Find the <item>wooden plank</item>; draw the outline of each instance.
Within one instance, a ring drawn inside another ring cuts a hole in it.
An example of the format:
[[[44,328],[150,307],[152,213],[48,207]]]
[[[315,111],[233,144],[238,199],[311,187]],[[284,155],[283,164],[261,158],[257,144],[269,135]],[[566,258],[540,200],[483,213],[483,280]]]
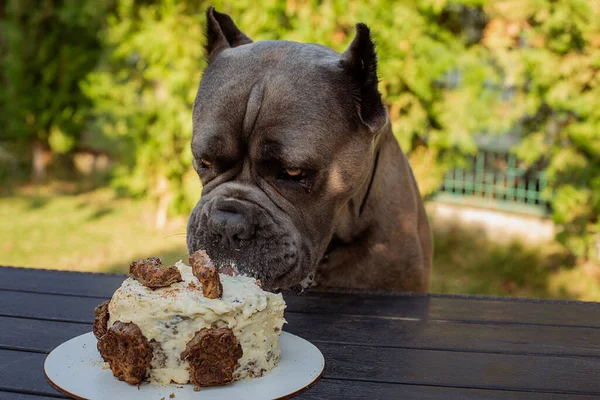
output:
[[[50,395],[60,395],[47,382],[43,370],[43,365],[46,355],[37,353],[16,351],[0,350],[0,391],[13,391],[31,394]]]
[[[325,377],[339,379],[363,380],[379,382],[489,389],[502,389],[561,393],[565,394],[574,393],[600,395],[600,358],[586,358],[546,356],[525,356],[517,355],[472,353],[373,347],[316,343],[317,347],[322,351],[326,361]]]
[[[497,390],[532,391],[600,395],[600,383],[597,378],[600,373],[600,360],[587,358],[524,356],[398,349],[388,349],[360,346],[347,346],[319,343],[318,346],[325,356],[326,364],[325,378],[403,384]],[[28,390],[35,393],[48,394],[46,385],[41,368],[45,354],[0,350],[0,390]]]
[[[70,322],[88,322],[93,321],[94,315],[94,308],[103,301],[95,298],[83,298],[68,296],[4,291],[0,293],[0,315],[14,317],[45,318]]]
[[[60,396],[52,397],[44,395],[36,395],[20,393],[12,392],[0,391],[0,400],[55,400],[58,398],[67,398]]]
[[[301,312],[340,315],[362,315],[392,318],[405,318],[469,322],[484,322],[502,324],[520,324],[552,326],[600,327],[600,303],[566,302],[553,302],[509,299],[501,300],[471,299],[467,297],[424,295],[407,295],[401,296],[354,294],[309,293],[299,296],[287,296],[288,309]]]
[[[395,399],[446,400],[450,399],[481,400],[513,400],[517,398],[521,400],[561,400],[574,399],[578,400],[589,399],[598,399],[598,396],[583,395],[525,392],[443,387],[381,383],[361,381],[337,380],[322,378],[319,383],[309,390],[299,395],[296,399],[309,400],[320,400],[375,399],[380,400]]]
[[[334,316],[327,314],[310,314],[286,312],[287,324],[284,329],[314,342],[329,342],[387,347],[517,354],[571,355],[600,357],[600,330],[595,328],[551,327],[531,325],[504,325],[500,330],[498,325],[449,322],[430,320],[425,321],[377,318],[358,316]],[[66,324],[56,324],[46,321],[39,321],[13,317],[24,317],[92,324],[94,316],[93,309],[102,300],[67,296],[14,292],[2,292],[0,299],[0,314],[9,317],[0,317],[0,346],[11,346],[22,349],[30,348],[47,351],[69,338],[90,330],[90,325]]]
[[[510,388],[514,390],[563,390],[570,393],[585,392],[600,392],[600,381],[596,379],[600,372],[600,358],[585,358],[542,356],[528,356],[407,349],[334,344],[336,343],[314,342],[325,355],[327,365],[326,376],[341,379],[357,379],[410,384],[459,386],[464,387],[476,387],[492,389],[503,388]],[[64,341],[80,333],[82,326],[55,322],[38,321],[37,331],[30,329],[30,343],[40,346],[39,351],[47,352]],[[20,345],[19,339],[8,330],[2,329],[0,344],[6,348]],[[18,327],[31,321],[19,318],[11,320],[16,332],[22,332],[27,329]],[[308,340],[314,340],[309,336],[305,336]],[[3,321],[2,326],[10,325]],[[58,325],[54,329],[51,325]],[[47,331],[52,333],[44,335]]]
[[[60,344],[74,337],[91,331],[91,324],[78,324],[62,322],[43,321],[37,320],[18,318],[0,317],[0,348],[7,349],[40,352],[48,353]]]
[[[472,352],[515,354],[571,355],[600,357],[600,330],[595,328],[551,327],[531,325],[504,325],[499,329],[498,325],[432,321],[419,321],[375,318],[356,316],[336,317],[320,314],[309,315],[294,313],[286,313],[287,324],[284,329],[314,342],[324,342],[344,344],[357,344],[381,347],[391,347]]]
[[[286,312],[287,324],[284,329],[312,341],[330,342],[391,347],[516,354],[544,354],[553,355],[600,356],[600,330],[595,328],[552,327],[532,325],[504,325],[464,323],[429,320],[415,320],[376,318],[360,316],[334,316],[330,314],[311,314]],[[0,345],[26,348],[28,341],[33,348],[49,350],[60,343],[52,339],[56,336],[66,340],[71,331],[73,336],[90,330],[89,326],[56,325],[42,321],[21,320],[13,317],[22,317],[91,324],[94,317],[93,309],[102,300],[90,298],[75,298],[67,296],[4,291],[0,293],[0,316],[0,328],[11,327],[11,329],[0,329]],[[38,346],[35,338],[47,329],[50,334],[39,337],[42,341]]]
[[[489,390],[447,387],[438,387],[415,385],[408,385],[359,381],[341,380],[324,378],[312,388],[297,398],[304,399],[363,399],[367,398],[382,399],[413,398],[428,400],[462,399],[469,400],[498,399],[512,399],[517,398],[527,400],[549,399],[551,400],[582,399],[593,398],[589,396],[581,396],[525,392],[497,390]],[[0,390],[23,391],[48,396],[56,396],[60,395],[46,381],[43,375],[42,368],[45,355],[25,352],[9,352],[0,350],[0,365],[11,365],[7,368],[0,368]],[[8,393],[7,399],[18,399],[17,394],[0,391],[0,397]],[[39,397],[24,395],[20,395],[23,400],[39,400]]]
[[[424,324],[411,321],[383,320],[355,317],[333,321],[323,316],[312,316],[308,320],[304,314],[287,313],[286,317],[288,321],[285,330],[314,342],[331,342],[343,344],[374,345],[373,332],[378,332],[375,345],[379,347],[392,347],[517,354],[544,354],[557,355],[600,356],[600,332],[584,328],[578,329],[576,335],[571,328],[550,328],[511,326],[499,331],[496,326],[429,322]],[[75,336],[91,330],[91,325],[74,324],[5,317],[0,317],[0,347],[48,352],[61,343]],[[469,335],[476,340],[465,340],[465,335]]]
[[[126,277],[125,275],[117,274],[84,273],[69,271],[57,271],[41,269],[20,268],[8,267],[0,267],[0,288],[2,289],[76,295],[82,297],[110,297],[114,291],[118,288]]]
[[[465,296],[425,295],[412,294],[386,295],[315,293],[309,293],[299,296],[286,294],[288,310],[296,312],[374,316],[400,318],[434,319],[454,321],[466,321],[508,324],[529,324],[565,326],[600,327],[600,303],[593,303],[514,299],[469,298]],[[61,293],[88,297],[109,298],[125,277],[124,275],[91,274],[72,272],[40,270],[0,267],[0,289],[30,291],[44,293]]]

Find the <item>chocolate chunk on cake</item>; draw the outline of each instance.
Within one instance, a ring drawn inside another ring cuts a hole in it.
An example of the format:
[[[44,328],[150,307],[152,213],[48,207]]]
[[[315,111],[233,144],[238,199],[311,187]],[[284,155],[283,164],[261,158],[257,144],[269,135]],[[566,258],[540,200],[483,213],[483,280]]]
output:
[[[161,260],[155,256],[147,259],[132,262],[130,265],[130,276],[138,281],[145,286],[152,289],[167,287],[176,282],[181,282],[182,278],[180,272],[174,265],[166,267],[162,265]]]
[[[256,279],[250,277],[220,273],[204,252],[196,252],[190,258],[191,267],[180,261],[170,268],[175,268],[179,274],[169,273],[170,278],[160,282],[172,282],[167,286],[157,286],[158,276],[165,277],[161,271],[167,269],[156,258],[136,262],[131,275],[115,292],[107,307],[104,303],[97,308],[94,332],[99,339],[98,348],[116,376],[130,383],[139,383],[142,379],[159,384],[176,383],[180,384],[193,383],[201,386],[224,385],[236,380],[259,376],[273,369],[279,362],[279,337],[284,320],[283,316],[285,307],[282,295],[263,291]],[[122,338],[133,336],[139,339],[134,346]],[[122,324],[130,324],[136,328],[123,329]],[[132,352],[128,349],[136,347],[140,352]],[[114,351],[120,346],[121,352]]]
[[[131,384],[139,384],[147,376],[153,357],[153,352],[149,343],[138,326],[134,323],[124,323],[117,320],[99,340],[97,347],[103,359],[109,364],[114,376]]]
[[[195,333],[194,337],[186,344],[186,349],[181,354],[181,359],[189,362],[190,378],[191,382],[199,386],[211,386],[228,384],[233,381],[233,375],[234,371],[239,365],[238,360],[243,356],[243,351],[241,346],[233,331],[229,328],[204,328]]]
[[[214,265],[207,254],[204,250],[198,250],[189,257],[190,264],[194,275],[201,283],[204,296],[208,298],[221,298],[223,292],[223,288],[220,279],[219,272]]]
[[[93,333],[97,339],[99,339],[106,334],[108,330],[107,325],[108,325],[109,317],[108,309],[109,301],[105,301],[95,308],[95,317],[93,327]]]

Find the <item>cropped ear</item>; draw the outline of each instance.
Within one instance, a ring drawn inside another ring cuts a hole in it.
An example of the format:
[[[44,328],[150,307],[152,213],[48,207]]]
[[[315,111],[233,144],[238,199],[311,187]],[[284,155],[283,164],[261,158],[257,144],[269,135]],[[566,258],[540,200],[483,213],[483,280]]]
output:
[[[253,41],[237,27],[229,15],[215,11],[212,6],[207,9],[206,14],[207,19],[205,51],[209,61],[226,48],[231,48],[251,43]]]
[[[347,74],[351,75],[352,83],[353,95],[357,110],[362,123],[368,127],[374,133],[378,132],[387,122],[387,113],[378,90],[377,63],[377,56],[374,43],[371,38],[369,28],[363,23],[356,24],[356,35],[352,42],[346,51],[342,54],[340,63]]]

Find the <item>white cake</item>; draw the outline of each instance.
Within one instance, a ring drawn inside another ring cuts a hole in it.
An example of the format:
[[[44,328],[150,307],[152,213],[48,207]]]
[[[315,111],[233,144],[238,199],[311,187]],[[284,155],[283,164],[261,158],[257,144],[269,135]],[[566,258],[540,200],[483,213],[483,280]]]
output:
[[[117,321],[136,324],[153,349],[153,355],[147,378],[153,383],[166,384],[173,382],[183,384],[193,381],[190,377],[189,363],[181,358],[187,344],[201,328],[230,328],[241,346],[243,353],[233,374],[234,380],[260,376],[274,368],[278,364],[280,356],[279,337],[283,325],[285,321],[283,317],[285,305],[282,295],[264,291],[255,279],[248,277],[219,274],[222,285],[222,298],[208,298],[204,296],[198,279],[193,275],[192,268],[180,261],[176,265],[181,274],[182,281],[163,288],[151,289],[130,277],[115,292],[108,306],[109,318],[107,326],[109,328]]]

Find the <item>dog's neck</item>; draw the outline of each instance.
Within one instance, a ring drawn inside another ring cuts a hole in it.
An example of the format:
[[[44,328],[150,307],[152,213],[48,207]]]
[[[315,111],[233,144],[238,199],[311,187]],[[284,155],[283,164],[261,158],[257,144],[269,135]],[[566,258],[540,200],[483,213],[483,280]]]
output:
[[[328,255],[337,247],[342,244],[350,243],[355,237],[363,232],[368,223],[365,219],[365,208],[367,207],[372,187],[378,173],[378,166],[380,163],[381,149],[387,140],[387,136],[392,135],[391,125],[388,121],[375,135],[373,139],[373,155],[369,171],[368,177],[340,212],[338,219],[340,222],[335,228],[333,235],[328,245],[323,258],[326,259]]]
[[[393,135],[391,128],[387,126],[373,147],[370,169],[362,184],[353,196],[339,211],[332,237],[317,269],[315,280],[318,290],[326,290],[333,287],[344,288],[386,288],[395,290],[418,291],[427,290],[429,273],[431,262],[431,237],[424,208],[419,196],[419,192],[407,159]]]
[[[370,177],[366,184],[362,185],[360,197],[362,198],[358,212],[358,219],[362,215],[365,207],[367,203],[376,174],[379,161],[381,144],[382,142],[382,137],[388,129],[391,133],[391,128],[390,124],[388,120],[384,126],[376,133],[373,140],[374,144],[373,149],[374,156],[370,168]]]

